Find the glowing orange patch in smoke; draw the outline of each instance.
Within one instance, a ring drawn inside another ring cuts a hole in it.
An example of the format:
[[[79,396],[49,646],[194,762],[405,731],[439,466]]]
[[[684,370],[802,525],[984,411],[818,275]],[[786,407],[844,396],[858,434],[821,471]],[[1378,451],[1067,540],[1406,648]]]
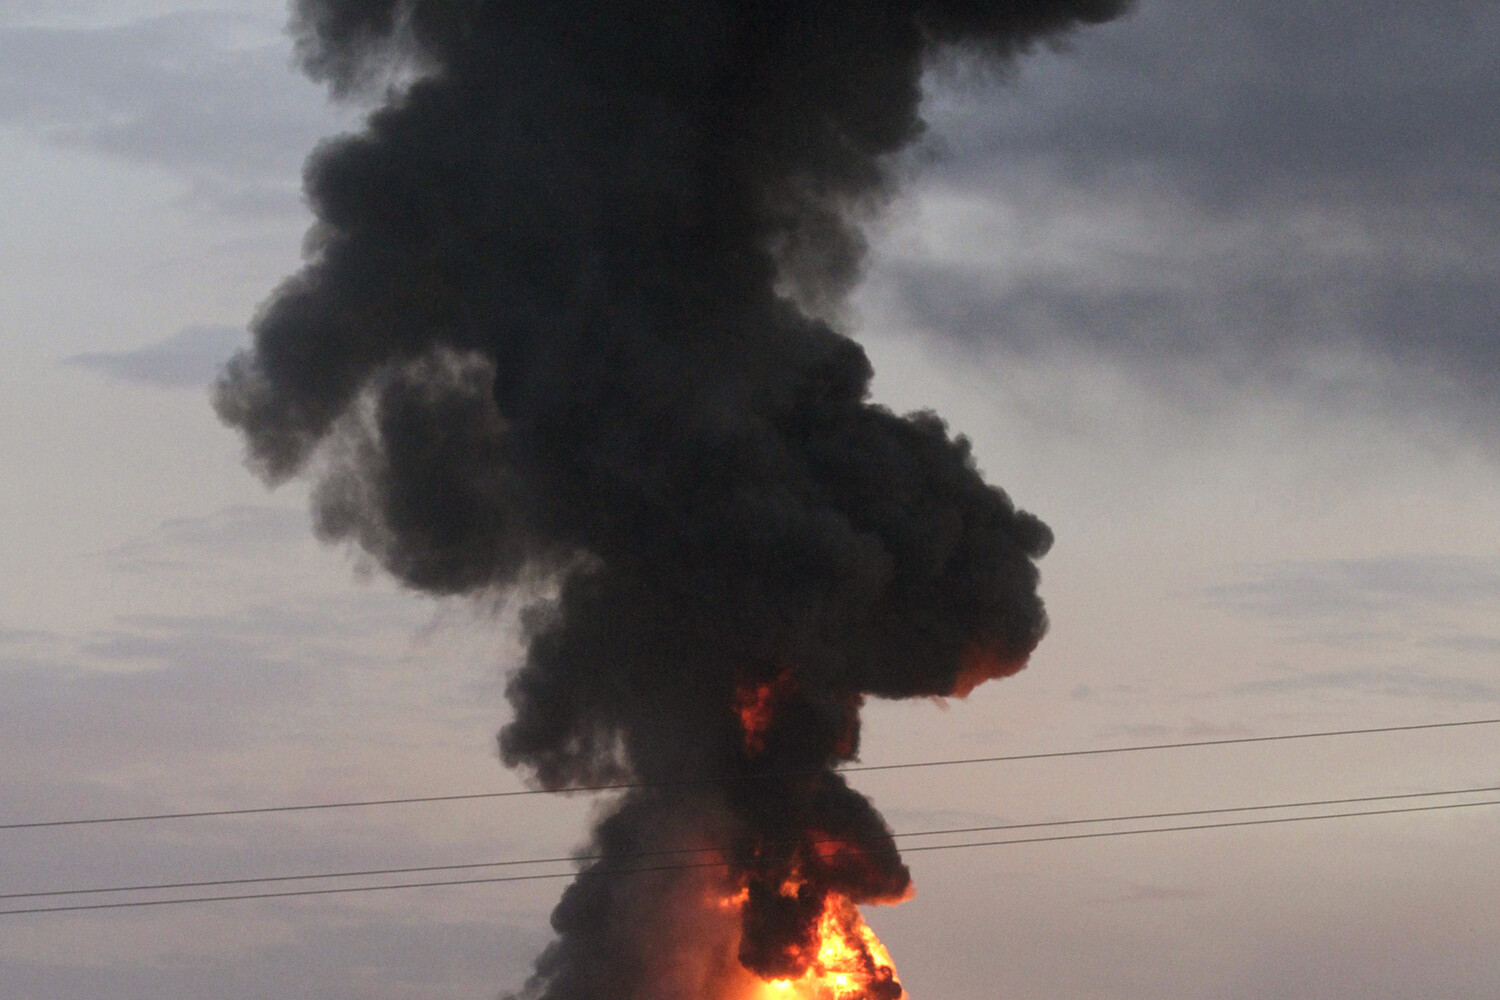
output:
[[[884,905],[897,904],[915,896],[915,886],[909,883],[900,892],[876,891],[875,887],[882,882],[879,864],[859,842],[840,839],[812,830],[802,845],[817,857],[825,871],[841,873],[844,878],[863,884],[865,888],[864,901]],[[788,882],[794,889],[800,882],[795,877]]]
[[[949,696],[963,699],[984,681],[1011,676],[1026,666],[1027,659],[1025,655],[1003,655],[997,644],[976,644],[965,649],[960,656],[960,668]]]
[[[744,735],[744,746],[751,757],[764,752],[766,735],[774,716],[777,704],[796,686],[789,670],[783,670],[773,680],[752,686],[742,687],[736,691],[734,703]]]
[[[765,750],[765,733],[769,727],[772,716],[771,700],[772,696],[772,688],[770,684],[762,684],[750,689],[741,689],[736,695],[736,709],[739,716],[744,734],[744,743],[747,751],[754,757]]]

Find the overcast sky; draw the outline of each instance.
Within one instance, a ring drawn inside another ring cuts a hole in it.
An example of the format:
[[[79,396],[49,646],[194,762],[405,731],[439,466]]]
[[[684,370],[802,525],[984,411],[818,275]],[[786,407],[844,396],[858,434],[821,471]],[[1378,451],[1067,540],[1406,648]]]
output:
[[[1293,3],[1144,0],[1133,15],[1027,57],[1001,80],[947,64],[929,79],[929,137],[908,158],[912,183],[872,234],[877,249],[848,320],[876,363],[876,393],[896,409],[935,408],[971,438],[986,474],[1056,530],[1041,583],[1054,626],[1025,672],[956,703],[871,705],[862,759],[869,764],[1498,717],[1500,706],[1500,7],[1478,0]],[[262,300],[297,264],[308,216],[298,197],[300,162],[321,137],[359,126],[360,108],[336,107],[292,69],[280,5],[250,0],[0,1],[0,822],[515,789],[492,748],[518,646],[505,603],[440,602],[400,591],[352,554],[313,541],[300,485],[266,493],[209,406],[207,385]],[[1461,1000],[1500,995],[1497,808],[911,854],[917,898],[871,914],[915,1000],[1277,1000]],[[0,1000],[494,997],[523,983],[561,882],[0,918]],[[1304,742],[869,774],[858,781],[900,832],[1494,785],[1500,726]],[[588,800],[525,799],[0,833],[0,893],[557,856],[583,840]]]

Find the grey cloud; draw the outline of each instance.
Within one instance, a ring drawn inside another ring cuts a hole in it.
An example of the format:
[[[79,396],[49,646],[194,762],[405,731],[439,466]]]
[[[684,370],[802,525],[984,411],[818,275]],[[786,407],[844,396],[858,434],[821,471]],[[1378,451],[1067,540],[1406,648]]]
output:
[[[31,894],[29,903],[0,901],[0,909],[16,906],[62,906],[77,903],[173,898],[171,891],[139,888],[191,881],[266,879],[251,889],[202,886],[220,893],[289,890],[338,883],[300,877],[326,873],[412,866],[468,856],[432,851],[415,831],[386,822],[358,839],[347,819],[343,825],[299,823],[295,818],[254,816],[248,817],[206,817],[193,822],[85,825],[8,832],[8,850],[0,860],[0,880],[9,892]],[[112,795],[107,782],[58,782],[49,787],[25,787],[18,796],[7,789],[4,799],[5,819],[20,822],[135,815],[172,809],[171,804]],[[137,892],[81,899],[82,891],[134,887]],[[296,879],[293,883],[269,881],[279,878]],[[185,841],[184,827],[192,832]]]
[[[270,19],[213,11],[186,12],[102,27],[0,26],[0,123],[18,125],[57,141],[168,168],[192,181],[199,194],[224,208],[286,210],[298,206],[296,184],[301,158],[318,137],[333,129],[335,121],[315,88],[290,69],[290,42],[280,36],[280,10]]]
[[[1028,352],[1081,344],[1150,379],[1183,372],[1233,384],[1265,378],[1322,392],[1343,387],[1370,401],[1386,388],[1384,368],[1421,402],[1460,416],[1491,413],[1500,376],[1500,178],[1493,153],[1500,137],[1500,16],[1482,0],[1315,4],[1146,1],[1135,16],[1076,37],[1064,56],[1036,55],[1001,87],[935,87],[929,115],[946,154],[925,168],[927,193],[1008,205],[1017,215],[994,221],[992,239],[1009,247],[1004,256],[982,236],[949,261],[890,252],[874,271],[909,322],[979,349]],[[1075,226],[1061,254],[1053,244],[1064,220]]]
[[[53,633],[41,630],[22,628],[0,627],[0,645],[8,646],[23,645],[46,641],[55,637]]]
[[[236,788],[252,788],[271,759],[318,761],[329,739],[347,741],[349,729],[381,725],[381,687],[392,671],[408,671],[398,652],[357,648],[361,639],[410,624],[388,601],[312,601],[294,611],[255,606],[228,615],[141,615],[119,618],[117,626],[67,644],[49,655],[0,660],[0,727],[10,751],[0,756],[0,816],[9,821],[174,811],[186,801],[233,802]],[[224,827],[228,854],[215,855],[202,845],[215,844],[218,829],[194,829],[193,852],[185,856],[179,828],[100,828],[98,860],[119,863],[99,870],[99,882],[141,881],[119,873],[171,870],[172,858],[233,875],[235,858],[256,871],[327,868],[328,862],[287,852],[316,833],[324,851],[330,837],[357,847],[338,819],[324,818],[313,828],[234,824]],[[28,840],[0,861],[0,885],[33,882],[50,870],[55,884],[89,867],[65,859],[93,849],[71,833],[62,842]],[[470,732],[488,722],[477,698],[453,708]],[[279,853],[253,864],[269,844]],[[158,846],[165,861],[149,865]],[[412,851],[392,863],[411,863]],[[380,857],[386,846],[363,853]],[[316,781],[316,765],[305,778]]]
[[[1340,559],[1320,561],[1287,561],[1249,568],[1246,579],[1209,588],[1204,592],[1210,602],[1231,610],[1285,620],[1370,618],[1383,613],[1500,605],[1500,564],[1493,560],[1447,555],[1409,555],[1359,559]]]
[[[1479,664],[1496,643],[1488,628],[1495,609],[1500,608],[1500,561],[1476,557],[1414,554],[1357,559],[1289,561],[1246,567],[1239,579],[1203,589],[1199,595],[1209,606],[1276,625],[1295,641],[1346,650],[1382,650],[1407,662],[1442,662],[1445,669],[1456,669],[1460,663]],[[1422,685],[1403,674],[1394,678],[1382,669],[1319,676],[1314,686],[1339,686],[1390,693],[1397,687],[1415,694]],[[1491,697],[1489,685],[1468,690],[1466,681],[1440,681],[1433,692],[1433,697]]]
[[[1073,40],[1067,56],[1028,69],[983,117],[958,112],[969,133],[960,142],[972,159],[951,164],[950,174],[975,176],[978,163],[1031,159],[1074,181],[1120,182],[1123,168],[1144,167],[1164,175],[1205,205],[1232,205],[1292,185],[1296,194],[1355,195],[1369,186],[1410,191],[1442,182],[1461,188],[1489,176],[1500,127],[1491,113],[1500,90],[1496,67],[1500,19],[1484,0],[1443,0],[1418,6],[1393,0],[1359,3],[1348,0],[1312,5],[1283,0],[1261,4],[1146,0],[1135,16]]]
[[[119,634],[94,643],[81,654],[119,662],[147,662],[147,668],[123,672],[86,670],[63,659],[28,670],[11,670],[0,675],[0,731],[27,749],[27,759],[34,759],[44,746],[59,756],[95,757],[96,766],[117,766],[126,760],[181,751],[205,752],[241,745],[255,735],[256,710],[291,698],[290,691],[305,684],[310,669],[272,655],[241,638],[206,631],[201,634]]]
[[[1206,890],[1177,888],[1166,886],[1130,883],[1128,893],[1118,899],[1122,902],[1179,902],[1187,900],[1200,900],[1211,896]]]
[[[514,985],[523,977],[526,957],[547,939],[535,930],[472,921],[350,918],[307,926],[294,940],[218,954],[181,954],[105,964],[91,963],[85,955],[68,965],[0,958],[0,975],[17,997],[45,997],[49,1000],[95,1000],[100,996],[151,997],[161,1000],[199,1000],[207,995],[223,1000],[261,1000],[272,997],[326,1000],[412,1000],[419,997],[493,996],[502,985]]]
[[[430,624],[431,604],[382,588],[328,593],[285,578],[289,552],[316,544],[306,537],[304,512],[269,507],[236,506],[202,516],[167,520],[157,530],[102,555],[111,577],[124,587],[167,587],[169,596],[222,585],[226,572],[242,583],[266,564],[276,565],[276,579],[260,597],[239,595],[229,610],[182,610],[181,596],[145,602],[143,611],[112,617],[89,633],[56,635],[9,629],[0,640],[0,728],[13,752],[0,755],[0,813],[25,805],[32,812],[68,812],[66,805],[93,802],[96,781],[117,789],[138,784],[120,777],[135,768],[175,767],[188,759],[204,767],[274,738],[283,748],[317,746],[321,730],[356,724],[353,712],[328,713],[330,692],[358,692],[362,713],[375,710],[386,676],[405,676],[421,642],[412,639]],[[477,695],[456,709],[477,732],[491,723]],[[133,800],[131,811],[152,811],[153,803]]]
[[[1454,871],[1445,851],[1433,851],[1431,837],[1408,841],[1423,854],[1401,857],[1408,868],[1352,883],[1331,881],[1315,889],[1304,885],[1301,893],[1326,898],[1336,895],[1342,898],[1341,919],[1296,919],[1298,906],[1287,907],[1292,913],[1270,914],[1258,933],[1246,937],[1254,949],[1233,987],[1234,1000],[1344,1000],[1349,997],[1439,1000],[1460,1000],[1495,995],[1500,985],[1492,948],[1497,926],[1490,882],[1469,871]],[[1421,879],[1408,876],[1411,865],[1424,874]],[[1476,845],[1475,861],[1484,866]]]
[[[57,661],[48,657],[39,655],[5,655],[0,657],[0,673],[12,675],[23,674],[29,672],[47,672],[56,666]]]
[[[1300,672],[1285,677],[1244,683],[1229,687],[1228,694],[1239,696],[1262,696],[1270,694],[1352,694],[1398,698],[1417,698],[1435,701],[1468,703],[1500,701],[1500,687],[1473,678],[1428,673],[1417,669],[1383,668],[1360,668],[1356,669]]]
[[[94,776],[143,760],[164,760],[179,752],[201,756],[232,751],[266,738],[266,721],[273,713],[287,719],[340,680],[342,670],[356,668],[371,674],[386,665],[359,644],[373,634],[409,635],[421,620],[409,602],[392,595],[362,593],[339,599],[307,599],[294,608],[276,604],[248,604],[227,614],[143,614],[118,617],[113,625],[39,653],[0,659],[0,730],[19,750],[0,766],[0,775],[14,781],[34,774],[40,760],[48,773]]]
[[[1020,353],[1044,352],[1060,343],[1084,344],[1147,375],[1159,377],[1192,364],[1234,381],[1303,379],[1325,389],[1378,387],[1386,369],[1347,362],[1335,368],[1318,366],[1330,354],[1369,352],[1386,365],[1467,383],[1474,392],[1500,384],[1496,315],[1498,279],[1463,274],[1397,275],[1387,261],[1352,265],[1312,248],[1289,248],[1248,261],[1216,260],[1214,251],[1202,248],[1188,260],[1137,260],[1136,272],[1120,280],[1090,283],[1085,275],[1050,274],[1015,276],[914,261],[903,264],[889,279],[901,302],[918,323],[970,343],[999,346]]]
[[[1428,640],[1423,644],[1432,648],[1452,650],[1463,653],[1500,654],[1500,637],[1492,635],[1470,633],[1445,636]]]
[[[998,813],[968,810],[903,808],[884,809],[883,814],[899,836],[908,836],[927,830],[951,829],[984,826],[992,826],[1014,821],[1014,816],[1004,816]]]
[[[168,519],[150,533],[124,542],[104,554],[111,570],[133,574],[151,574],[229,555],[260,554],[306,544],[307,518],[306,512],[279,507],[252,505],[236,505],[203,515]]]
[[[205,388],[211,383],[226,360],[247,343],[247,334],[243,329],[225,326],[190,326],[161,341],[131,350],[116,352],[91,352],[74,355],[64,360],[66,364],[90,370],[113,378],[169,388]]]
[[[1253,735],[1247,728],[1239,724],[1228,726],[1192,721],[1185,725],[1140,724],[1113,725],[1102,729],[1098,737],[1104,741],[1117,741],[1122,744],[1143,744],[1147,743],[1221,739]]]

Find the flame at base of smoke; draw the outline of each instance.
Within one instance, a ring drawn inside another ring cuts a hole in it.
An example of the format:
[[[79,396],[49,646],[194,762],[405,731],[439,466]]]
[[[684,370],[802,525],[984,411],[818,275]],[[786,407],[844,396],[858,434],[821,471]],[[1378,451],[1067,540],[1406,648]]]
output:
[[[1016,654],[1007,651],[998,643],[971,645],[960,654],[960,668],[948,697],[965,698],[977,687],[984,682],[1011,676],[1024,669],[1027,664],[1027,653]]]
[[[817,950],[803,975],[793,979],[756,980],[726,1000],[900,1000],[906,996],[888,950],[864,921],[858,907],[845,896],[830,893],[819,922]],[[723,902],[724,908],[735,909],[743,904],[746,895],[742,893]]]

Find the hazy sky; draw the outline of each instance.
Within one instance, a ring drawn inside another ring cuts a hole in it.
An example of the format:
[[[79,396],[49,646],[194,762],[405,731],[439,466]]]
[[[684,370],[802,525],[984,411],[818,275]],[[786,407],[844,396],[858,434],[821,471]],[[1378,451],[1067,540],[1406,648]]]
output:
[[[912,184],[873,234],[877,250],[848,320],[876,363],[879,398],[900,410],[933,407],[971,437],[986,473],[1057,532],[1041,570],[1053,627],[1026,671],[955,704],[872,704],[862,759],[874,763],[1500,717],[1500,125],[1500,8],[1482,1],[1290,3],[1144,0],[1132,16],[1026,58],[1003,80],[944,65],[930,79],[928,140],[908,157]],[[298,198],[300,162],[320,137],[359,126],[360,108],[335,108],[292,68],[278,3],[0,1],[0,822],[519,788],[492,749],[517,644],[504,603],[439,602],[399,591],[352,554],[313,541],[300,486],[266,494],[209,408],[207,385],[262,300],[296,265],[308,217]],[[917,898],[871,914],[915,1000],[1278,1000],[1461,1000],[1499,995],[1498,808],[911,854]],[[562,882],[541,882],[0,919],[0,1000],[492,997],[523,982]],[[900,832],[1495,785],[1500,726],[1420,733],[872,774],[857,780]],[[588,800],[530,799],[0,833],[0,893],[555,856],[583,840]]]

